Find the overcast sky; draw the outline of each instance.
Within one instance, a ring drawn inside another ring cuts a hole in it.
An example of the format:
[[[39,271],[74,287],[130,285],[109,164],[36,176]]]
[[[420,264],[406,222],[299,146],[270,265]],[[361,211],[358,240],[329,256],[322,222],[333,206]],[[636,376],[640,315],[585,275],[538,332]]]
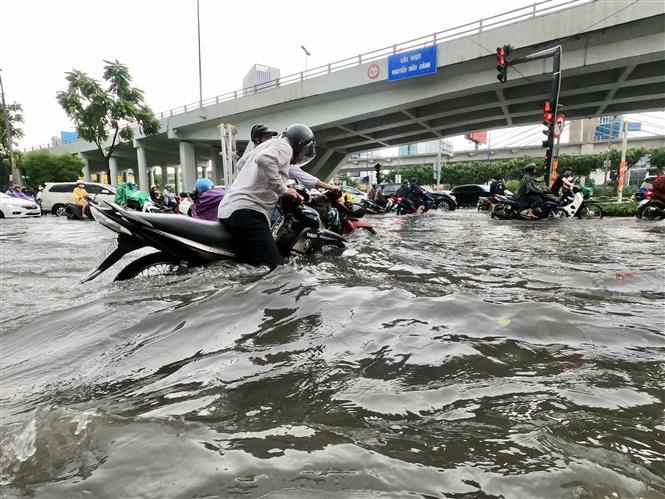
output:
[[[117,59],[128,66],[136,86],[144,90],[147,103],[157,112],[199,101],[196,0],[4,0],[0,12],[3,21],[0,31],[0,66],[7,101],[21,103],[25,117],[23,147],[45,144],[62,130],[75,129],[55,99],[55,92],[66,89],[65,72],[75,68],[101,80],[103,59]],[[244,2],[228,0],[200,0],[203,97],[213,97],[242,87],[242,79],[253,64],[258,63],[280,68],[282,76],[304,70],[306,56],[300,46],[304,45],[311,54],[307,63],[310,68],[483,18],[530,4],[525,0],[469,0],[461,2],[438,0],[283,0],[276,2]]]

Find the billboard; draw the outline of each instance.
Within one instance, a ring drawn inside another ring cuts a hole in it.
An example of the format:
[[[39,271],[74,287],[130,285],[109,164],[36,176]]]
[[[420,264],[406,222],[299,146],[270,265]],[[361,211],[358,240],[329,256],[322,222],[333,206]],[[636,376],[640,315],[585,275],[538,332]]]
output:
[[[469,132],[464,135],[465,138],[477,144],[487,144],[487,136],[488,132],[486,131],[481,131],[479,132]]]
[[[62,144],[66,144],[73,141],[78,139],[78,133],[76,132],[62,131],[60,133],[60,143]]]

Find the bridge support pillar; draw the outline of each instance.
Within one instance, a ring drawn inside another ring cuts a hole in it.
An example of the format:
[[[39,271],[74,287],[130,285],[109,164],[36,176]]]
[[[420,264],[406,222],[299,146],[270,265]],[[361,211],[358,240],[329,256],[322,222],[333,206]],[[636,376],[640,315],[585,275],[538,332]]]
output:
[[[117,187],[118,183],[118,165],[117,158],[113,157],[110,157],[109,160],[110,180],[109,178],[110,183],[112,186]]]
[[[82,169],[82,175],[85,182],[91,182],[91,176],[89,163],[87,159],[82,155],[79,155],[79,158],[83,160],[85,164],[85,165]]]
[[[215,185],[221,184],[222,170],[223,170],[222,163],[222,159],[220,155],[220,150],[216,148],[211,146],[210,148],[211,162],[211,167],[212,171],[211,175],[211,179]]]
[[[159,173],[161,177],[161,183],[159,187],[161,187],[161,189],[160,190],[164,188],[164,187],[168,182],[168,168],[164,166],[158,166]]]
[[[144,147],[137,147],[136,149],[138,165],[138,178],[136,179],[140,190],[147,191],[149,192],[150,187],[148,177],[148,164],[146,150]]]
[[[155,185],[155,173],[154,168],[149,168],[148,173],[148,178],[149,186],[152,187],[152,185]]]
[[[174,168],[174,183],[175,193],[178,194],[183,191],[181,179],[181,167],[178,166]]]
[[[183,191],[190,192],[194,190],[195,185],[197,178],[197,170],[196,157],[194,145],[190,142],[182,141],[179,144],[180,164],[182,172],[182,187]]]

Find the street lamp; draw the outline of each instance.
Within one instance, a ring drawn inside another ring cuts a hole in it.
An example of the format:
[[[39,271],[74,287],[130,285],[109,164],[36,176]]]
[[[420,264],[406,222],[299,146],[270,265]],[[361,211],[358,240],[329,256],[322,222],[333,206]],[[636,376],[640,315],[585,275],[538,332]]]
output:
[[[21,180],[17,173],[17,169],[16,162],[13,150],[12,138],[7,109],[5,101],[4,90],[2,83],[2,79],[0,74],[0,91],[4,123],[8,149],[10,154],[10,160],[12,176],[12,180],[15,185],[21,185]]]
[[[201,48],[200,25],[200,15],[199,0],[197,0],[196,4],[197,8],[197,26],[198,48],[198,59],[199,81],[200,104],[200,108],[203,108],[202,103],[202,75],[201,52]]]
[[[301,49],[304,51],[305,55],[305,78],[307,75],[307,57],[311,55],[309,51],[302,45],[301,44]]]

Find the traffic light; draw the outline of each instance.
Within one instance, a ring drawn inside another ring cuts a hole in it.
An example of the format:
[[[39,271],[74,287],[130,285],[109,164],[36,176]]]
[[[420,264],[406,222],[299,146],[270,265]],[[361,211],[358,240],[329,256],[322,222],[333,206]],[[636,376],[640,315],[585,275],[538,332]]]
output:
[[[547,128],[541,132],[547,136],[547,140],[543,141],[542,144],[543,147],[551,148],[553,146],[554,138],[553,130],[555,122],[554,106],[552,101],[548,99],[543,104],[543,125]]]
[[[497,65],[496,68],[498,72],[497,79],[502,83],[507,81],[507,68],[509,64],[508,56],[509,57],[511,50],[510,45],[505,45],[501,47],[497,47],[496,52]]]
[[[546,151],[544,161],[545,169],[547,170],[551,164],[552,154],[552,148],[548,148]]]

